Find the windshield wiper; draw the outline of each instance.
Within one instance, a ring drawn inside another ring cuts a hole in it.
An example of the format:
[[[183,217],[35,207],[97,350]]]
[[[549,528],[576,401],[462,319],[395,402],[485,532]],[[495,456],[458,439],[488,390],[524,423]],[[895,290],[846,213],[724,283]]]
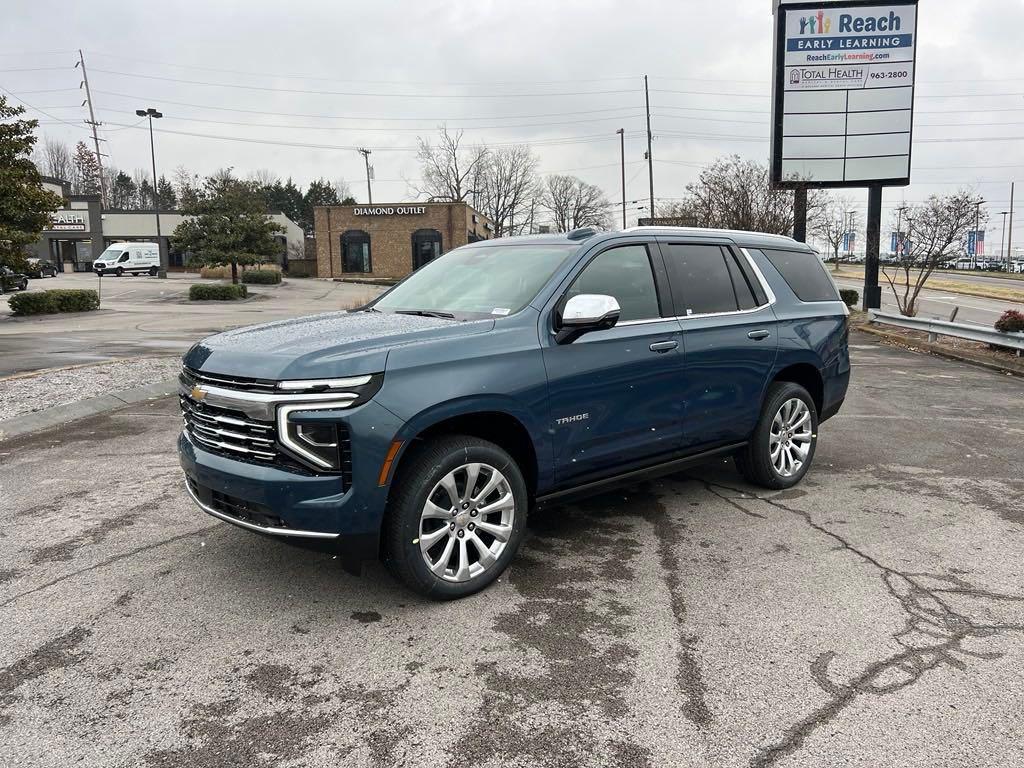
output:
[[[418,310],[396,310],[395,313],[398,314],[413,315],[425,317],[432,317],[448,319],[455,319],[455,315],[447,312],[430,310]]]

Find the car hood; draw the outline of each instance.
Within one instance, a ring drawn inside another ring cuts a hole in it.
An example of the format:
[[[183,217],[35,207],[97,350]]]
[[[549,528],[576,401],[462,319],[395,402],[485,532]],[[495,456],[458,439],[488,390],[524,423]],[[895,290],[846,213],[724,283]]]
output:
[[[194,369],[209,373],[274,380],[352,376],[384,371],[388,350],[399,346],[430,343],[455,337],[485,333],[493,328],[495,322],[489,319],[470,322],[458,322],[447,319],[375,312],[336,312],[240,328],[209,337],[194,345],[184,357],[184,363]]]

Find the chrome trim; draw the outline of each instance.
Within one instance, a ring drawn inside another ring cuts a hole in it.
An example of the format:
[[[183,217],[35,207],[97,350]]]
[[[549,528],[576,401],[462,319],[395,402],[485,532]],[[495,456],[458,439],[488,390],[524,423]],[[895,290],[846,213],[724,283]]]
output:
[[[362,386],[370,382],[372,377],[370,374],[364,376],[334,379],[287,380],[277,382],[277,388],[281,390],[293,390],[312,389],[318,387],[326,387],[330,389],[339,389]]]
[[[341,534],[320,532],[297,529],[281,529],[258,525],[241,520],[221,512],[203,503],[195,494],[186,479],[185,485],[188,494],[194,503],[204,512],[220,520],[249,530],[277,536],[289,536],[326,539],[337,539]]]
[[[276,406],[280,403],[306,403],[321,404],[321,407],[346,408],[360,396],[356,393],[325,392],[317,393],[264,393],[230,389],[210,385],[200,382],[190,386],[186,380],[179,379],[179,394],[193,404],[199,402],[233,411],[239,411],[259,422],[271,423],[275,421]],[[197,399],[192,396],[192,392],[197,389],[203,393],[202,398]]]
[[[212,433],[224,437],[250,442],[260,443],[269,446],[273,446],[273,440],[265,438],[251,436],[241,433],[224,430],[199,424],[193,424],[192,427],[205,433]]]
[[[291,439],[288,430],[288,418],[291,413],[299,411],[329,410],[336,407],[348,407],[344,405],[338,405],[326,402],[314,404],[298,404],[282,405],[277,411],[277,429],[279,442],[315,465],[333,471],[340,471],[341,467],[335,467],[318,456],[306,450],[300,445]]]
[[[266,460],[272,460],[276,458],[276,453],[252,449],[212,439],[196,433],[194,433],[189,436],[190,441],[198,441],[200,447],[206,446],[252,456]]]
[[[358,398],[358,393],[334,393],[278,394],[263,393],[217,387],[199,382],[195,386],[205,392],[207,397],[211,396],[250,403],[276,404],[282,402],[291,402],[336,400],[340,397],[349,400],[354,400]],[[347,404],[338,407],[347,407]]]
[[[190,405],[185,413],[188,416],[202,421],[250,428],[264,430],[271,433],[273,429],[273,424],[268,422],[263,422],[249,421],[226,416],[218,415],[207,412],[201,412]]]

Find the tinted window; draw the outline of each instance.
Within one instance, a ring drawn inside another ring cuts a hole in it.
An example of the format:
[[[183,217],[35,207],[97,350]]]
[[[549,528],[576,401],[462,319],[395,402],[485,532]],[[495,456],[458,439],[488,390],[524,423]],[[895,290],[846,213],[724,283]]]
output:
[[[348,230],[341,236],[342,270],[346,272],[372,272],[372,266],[370,252],[370,238],[366,232],[359,230]]]
[[[821,301],[835,301],[840,299],[834,286],[816,253],[762,249],[764,254],[780,273],[799,299],[806,302]]]
[[[669,244],[666,249],[668,271],[677,313],[686,315],[736,311],[739,307],[723,249],[716,245],[695,245]]]
[[[647,247],[643,245],[631,245],[613,248],[603,252],[590,262],[576,279],[566,295],[571,296],[582,294],[599,294],[613,296],[618,302],[621,310],[620,321],[655,318],[660,316],[658,300]]]
[[[723,249],[729,273],[732,280],[737,301],[740,309],[751,309],[759,305],[755,299],[752,288],[748,283],[741,270],[734,254],[727,249]]]

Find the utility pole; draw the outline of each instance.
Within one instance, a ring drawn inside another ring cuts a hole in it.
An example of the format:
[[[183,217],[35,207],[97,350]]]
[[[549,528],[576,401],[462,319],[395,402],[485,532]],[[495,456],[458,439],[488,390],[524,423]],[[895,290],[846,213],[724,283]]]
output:
[[[359,148],[357,151],[362,155],[363,155],[366,167],[367,186],[368,196],[368,203],[372,204],[371,173],[371,169],[369,163],[369,155],[371,154],[371,150],[363,148]]]
[[[647,141],[647,148],[646,157],[648,162],[649,178],[650,208],[650,217],[654,218],[655,214],[654,203],[653,160],[652,151],[652,139],[648,82],[648,76],[644,74],[644,82],[646,113]]]
[[[625,187],[625,172],[624,149],[624,129],[620,128],[616,132],[620,137],[621,182],[622,205],[622,228],[626,230],[626,210]]]
[[[1010,264],[1008,255],[1008,251],[1003,251],[1006,232],[1006,218],[1010,211],[1004,211],[999,213],[1003,217],[1002,222],[1002,228],[1000,246],[1000,255],[1003,256],[1006,263],[1006,269],[1009,274],[1010,268]]]
[[[83,78],[83,83],[86,93],[86,101],[88,105],[90,118],[86,123],[91,126],[92,133],[99,171],[100,183],[101,209],[106,207],[106,186],[103,173],[102,156],[99,145],[100,140],[97,133],[97,129],[100,124],[95,119],[93,104],[84,59],[83,51],[79,49],[80,59],[76,66],[81,66]]]

